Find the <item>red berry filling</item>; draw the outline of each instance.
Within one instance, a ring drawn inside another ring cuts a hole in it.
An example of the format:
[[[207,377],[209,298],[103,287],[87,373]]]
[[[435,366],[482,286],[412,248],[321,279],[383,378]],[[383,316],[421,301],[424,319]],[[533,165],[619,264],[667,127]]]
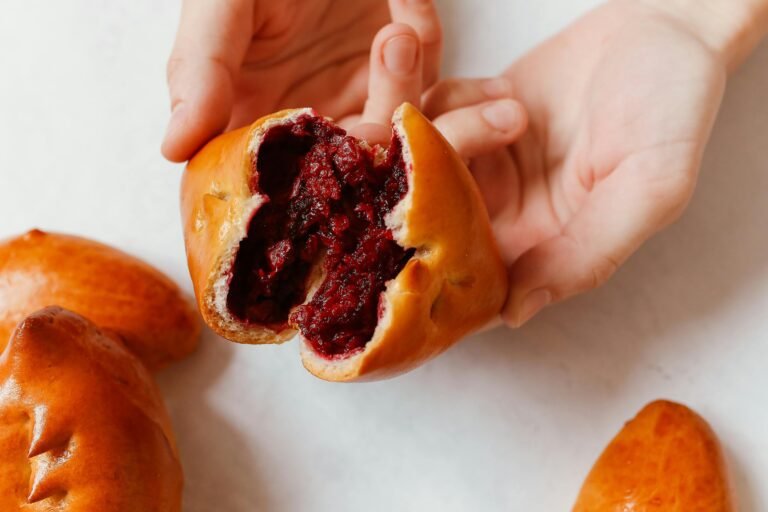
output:
[[[242,322],[265,325],[279,331],[290,323],[297,326],[316,352],[328,358],[343,357],[362,349],[371,338],[379,319],[379,301],[387,282],[397,276],[414,252],[397,245],[384,219],[407,192],[406,170],[399,139],[394,137],[383,162],[375,164],[373,151],[365,148],[343,130],[320,118],[305,115],[289,124],[273,127],[266,133],[259,149],[251,189],[269,198],[251,219],[247,237],[241,242],[233,268],[227,303],[230,312]],[[295,307],[306,300],[308,276],[319,260],[325,278],[308,303]]]

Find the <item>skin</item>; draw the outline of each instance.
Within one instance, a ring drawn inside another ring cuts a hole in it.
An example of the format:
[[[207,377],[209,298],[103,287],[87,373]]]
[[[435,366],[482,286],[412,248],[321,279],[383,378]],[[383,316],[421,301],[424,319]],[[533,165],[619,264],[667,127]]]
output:
[[[676,219],[685,208],[694,189],[702,156],[723,95],[728,71],[749,53],[767,29],[765,0],[643,1],[615,0],[591,12],[514,63],[503,74],[511,81],[515,96],[527,107],[530,130],[510,147],[476,157],[470,165],[485,197],[503,255],[510,267],[510,294],[502,316],[510,326],[520,326],[546,305],[602,285],[646,239]],[[442,114],[442,105],[427,111],[430,116]]]
[[[365,120],[379,122],[390,97],[380,95],[395,94],[401,97],[418,97],[423,84],[430,85],[436,80],[440,63],[442,33],[434,6],[430,1],[396,0],[331,0],[299,1],[235,0],[219,2],[184,0],[176,41],[167,67],[172,113],[162,151],[172,161],[186,161],[206,142],[223,131],[246,125],[263,116],[283,108],[310,106],[338,120],[360,120],[368,93],[369,75],[369,54],[374,35],[390,21],[410,25],[413,31],[391,30],[381,43],[391,42],[390,60],[395,70],[385,82],[372,80],[379,102],[368,107]],[[422,61],[425,56],[416,84],[409,90],[403,79],[413,77],[412,69]]]
[[[324,115],[331,116],[355,135],[376,143],[388,143],[390,117],[397,106],[406,101],[419,107],[423,92],[437,81],[442,51],[442,31],[433,0],[331,0],[272,2],[264,0],[235,0],[227,2],[184,0],[177,38],[168,65],[168,81],[172,112],[161,151],[170,161],[185,161],[214,136],[252,122],[258,118],[284,108],[311,106]],[[506,79],[461,81],[464,87],[448,90],[447,106],[433,121],[466,158],[508,145],[525,129],[526,115],[521,105],[512,99],[512,90]],[[471,133],[460,133],[455,127],[465,122],[476,129]]]
[[[509,269],[510,293],[502,315],[509,326],[520,326],[547,305],[602,285],[646,239],[676,219],[686,207],[695,186],[702,155],[719,108],[728,75],[768,31],[768,0],[613,0],[592,11],[515,62],[496,80],[444,80],[433,85],[439,67],[441,31],[432,0],[389,0],[389,18],[383,1],[272,2],[248,0],[221,2],[185,1],[177,40],[168,69],[173,112],[162,151],[171,161],[185,161],[205,142],[222,131],[245,124],[280,108],[309,105],[339,120],[356,135],[377,142],[386,142],[389,115],[402,100],[420,106],[471,167],[492,217],[496,237]],[[362,56],[376,29],[391,20],[397,23],[382,27],[372,44],[369,65]],[[360,17],[356,23],[348,24],[350,12]]]

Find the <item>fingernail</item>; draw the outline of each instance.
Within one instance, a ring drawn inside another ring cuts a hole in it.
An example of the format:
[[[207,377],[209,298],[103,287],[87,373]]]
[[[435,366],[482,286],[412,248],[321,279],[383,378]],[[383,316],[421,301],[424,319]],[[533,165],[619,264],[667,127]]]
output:
[[[408,35],[400,35],[390,39],[384,44],[383,51],[383,59],[385,67],[394,74],[404,75],[412,72],[415,68],[418,54],[419,43],[415,37]]]
[[[483,93],[490,98],[501,98],[511,96],[512,92],[512,84],[507,78],[501,77],[490,79],[484,81],[481,86]]]
[[[510,99],[506,99],[497,101],[483,109],[481,113],[484,119],[494,128],[501,131],[512,131],[518,128],[520,121],[520,107],[516,102]]]
[[[523,325],[545,307],[551,303],[552,297],[551,293],[545,289],[538,289],[529,293],[525,298],[522,303],[520,311],[521,311],[518,322],[518,326]]]

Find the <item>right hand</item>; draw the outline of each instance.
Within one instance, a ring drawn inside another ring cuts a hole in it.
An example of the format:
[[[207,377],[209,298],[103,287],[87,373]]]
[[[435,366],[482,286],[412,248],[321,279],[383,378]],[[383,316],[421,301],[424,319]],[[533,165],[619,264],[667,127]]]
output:
[[[531,117],[528,132],[507,149],[480,155],[470,166],[485,198],[502,254],[510,268],[510,294],[502,316],[510,326],[520,326],[545,306],[602,285],[647,239],[681,215],[693,191],[704,149],[718,110],[726,79],[726,69],[732,69],[752,48],[768,26],[768,0],[613,0],[590,12],[516,61],[504,74]],[[441,114],[443,106],[424,108],[429,115]],[[754,16],[748,6],[765,6]]]

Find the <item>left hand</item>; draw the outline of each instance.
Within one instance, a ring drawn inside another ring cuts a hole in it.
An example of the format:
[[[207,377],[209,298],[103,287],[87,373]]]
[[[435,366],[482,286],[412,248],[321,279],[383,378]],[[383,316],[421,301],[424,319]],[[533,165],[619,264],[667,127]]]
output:
[[[614,0],[590,13],[516,62],[505,73],[517,98],[524,104],[530,116],[529,131],[510,147],[476,157],[470,166],[485,198],[502,253],[510,267],[510,294],[502,316],[509,325],[518,327],[545,306],[601,285],[646,239],[681,215],[693,191],[702,155],[724,91],[727,65],[692,29],[658,9],[641,2]],[[424,110],[432,116],[442,113],[445,106],[429,101]]]
[[[353,135],[375,144],[387,145],[391,138],[391,117],[395,109],[404,102],[408,102],[419,108],[427,108],[433,111],[433,115],[426,109],[425,113],[462,158],[466,160],[492,151],[501,150],[518,138],[526,128],[527,115],[521,104],[513,99],[511,84],[506,78],[447,80],[439,83],[423,94],[422,63],[418,34],[409,25],[391,24],[379,31],[374,40],[370,53],[368,98],[361,114],[347,116],[337,121]],[[408,72],[396,73],[385,63],[389,58],[398,61],[413,60],[414,64]],[[386,54],[386,47],[393,38],[401,41],[398,47],[400,53]]]

